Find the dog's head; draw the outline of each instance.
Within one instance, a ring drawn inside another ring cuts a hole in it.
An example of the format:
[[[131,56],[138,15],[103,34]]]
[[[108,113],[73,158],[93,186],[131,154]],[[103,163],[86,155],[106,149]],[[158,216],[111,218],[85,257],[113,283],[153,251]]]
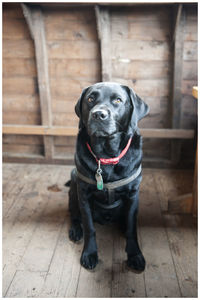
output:
[[[88,134],[101,137],[106,136],[111,136],[118,132],[124,132],[132,136],[137,127],[138,121],[148,114],[149,109],[146,103],[139,98],[131,88],[117,83],[107,82],[100,82],[88,87],[84,89],[75,107],[75,111],[80,120],[79,127],[86,127]]]

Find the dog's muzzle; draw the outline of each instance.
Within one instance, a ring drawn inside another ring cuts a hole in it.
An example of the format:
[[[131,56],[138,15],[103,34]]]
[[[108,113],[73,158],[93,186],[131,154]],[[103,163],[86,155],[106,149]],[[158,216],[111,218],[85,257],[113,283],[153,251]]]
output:
[[[94,106],[90,113],[90,118],[92,118],[94,120],[104,121],[109,119],[111,117],[111,113],[110,109],[105,106],[100,105],[96,105],[95,108]]]

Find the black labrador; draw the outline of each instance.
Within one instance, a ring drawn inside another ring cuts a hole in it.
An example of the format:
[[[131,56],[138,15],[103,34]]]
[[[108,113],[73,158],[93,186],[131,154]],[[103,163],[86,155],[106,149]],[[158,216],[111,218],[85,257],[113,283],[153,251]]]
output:
[[[69,194],[69,207],[71,219],[71,227],[69,232],[69,236],[72,241],[79,241],[84,235],[84,246],[80,261],[82,266],[88,269],[94,269],[98,262],[97,245],[96,243],[94,222],[98,222],[104,224],[117,221],[125,229],[126,241],[127,263],[130,268],[142,272],[145,268],[145,260],[140,249],[137,238],[137,221],[139,188],[142,177],[141,172],[142,148],[142,140],[137,125],[138,121],[148,113],[149,109],[147,105],[137,96],[131,88],[116,83],[106,82],[99,82],[83,90],[82,94],[75,107],[75,111],[80,119],[79,126],[79,131],[77,139],[75,159],[76,169],[72,170],[71,179],[68,183],[70,187]]]

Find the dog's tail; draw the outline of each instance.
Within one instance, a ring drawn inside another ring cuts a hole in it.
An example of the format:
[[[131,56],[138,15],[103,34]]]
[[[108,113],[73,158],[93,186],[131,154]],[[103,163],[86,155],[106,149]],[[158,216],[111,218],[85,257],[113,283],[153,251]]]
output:
[[[64,186],[69,187],[70,187],[72,182],[76,182],[76,169],[74,168],[71,172],[71,179],[64,184]]]
[[[69,187],[70,187],[71,183],[71,180],[67,181],[64,185],[64,186]]]

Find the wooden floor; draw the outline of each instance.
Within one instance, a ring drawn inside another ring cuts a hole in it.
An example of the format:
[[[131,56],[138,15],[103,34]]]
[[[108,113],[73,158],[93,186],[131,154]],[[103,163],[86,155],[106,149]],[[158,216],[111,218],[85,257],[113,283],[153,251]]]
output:
[[[126,242],[116,226],[106,226],[96,225],[100,262],[95,271],[88,271],[81,267],[79,261],[83,243],[73,244],[68,238],[69,221],[68,204],[68,189],[63,185],[69,177],[71,167],[43,165],[3,164],[3,171],[3,297],[45,297],[135,297],[197,297],[197,239],[196,220],[189,216],[170,215],[165,212],[167,205],[167,200],[181,194],[190,192],[192,184],[192,171],[177,171],[144,169],[140,195],[139,228],[140,244],[147,262],[145,273],[137,274],[127,269],[125,264],[126,256],[124,249]]]

